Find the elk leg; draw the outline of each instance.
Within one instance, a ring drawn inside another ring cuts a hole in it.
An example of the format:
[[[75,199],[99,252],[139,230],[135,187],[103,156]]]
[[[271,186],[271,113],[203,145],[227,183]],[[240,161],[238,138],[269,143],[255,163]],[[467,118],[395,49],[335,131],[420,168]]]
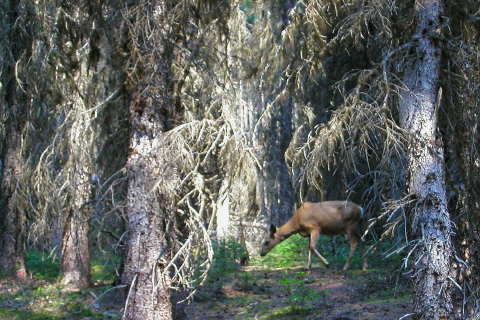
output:
[[[311,258],[312,256],[310,248],[308,251],[308,261],[306,267],[306,269],[310,269],[311,267],[312,262]]]
[[[347,270],[349,268],[351,260],[352,259],[358,245],[360,243],[364,246],[363,242],[361,240],[357,235],[355,231],[356,230],[351,230],[348,232],[348,236],[350,241],[350,252],[348,258],[344,267],[343,270]]]
[[[359,239],[359,243],[361,247],[362,252],[362,256],[363,262],[362,270],[367,270],[368,266],[366,256],[366,246],[364,242],[362,241],[360,237],[358,237]]]
[[[329,264],[327,260],[316,250],[316,244],[320,233],[318,231],[314,231],[310,234],[309,253],[309,259],[307,265],[307,269],[310,269],[311,265],[311,254],[312,252],[320,259],[322,263],[324,263],[326,267],[329,267]]]

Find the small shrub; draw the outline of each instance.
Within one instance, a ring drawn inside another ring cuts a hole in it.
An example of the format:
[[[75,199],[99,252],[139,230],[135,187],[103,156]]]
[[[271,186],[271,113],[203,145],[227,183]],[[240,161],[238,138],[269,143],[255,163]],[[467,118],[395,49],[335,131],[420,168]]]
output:
[[[306,284],[304,278],[306,274],[302,272],[298,272],[295,277],[285,274],[285,277],[280,280],[280,284],[286,287],[287,291],[287,295],[290,305],[290,310],[294,312],[300,312],[309,309],[306,304],[309,302],[319,298],[320,294],[316,293],[314,290],[309,288]]]
[[[240,260],[244,259],[248,254],[244,245],[239,243],[232,239],[222,239],[217,242],[214,242],[214,262],[212,268],[212,273],[218,273],[223,274],[230,273],[236,271],[240,264]]]

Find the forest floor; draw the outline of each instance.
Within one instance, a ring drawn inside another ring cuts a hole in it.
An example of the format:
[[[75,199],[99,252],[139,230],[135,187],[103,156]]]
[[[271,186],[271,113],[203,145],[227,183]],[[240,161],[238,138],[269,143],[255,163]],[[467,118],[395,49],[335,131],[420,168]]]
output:
[[[285,241],[265,257],[252,260],[249,266],[240,267],[238,262],[243,252],[237,243],[223,243],[216,247],[214,263],[207,280],[185,308],[186,320],[226,319],[230,320],[269,319],[283,319],[366,320],[411,320],[411,282],[398,271],[402,258],[398,256],[386,258],[379,252],[369,253],[370,268],[366,271],[359,270],[362,262],[358,254],[354,257],[351,270],[341,271],[349,246],[337,245],[342,250],[332,251],[327,248],[332,244],[327,240],[322,245],[326,253],[331,252],[329,256],[331,268],[327,269],[318,260],[310,271],[300,267],[306,260],[304,240],[292,237],[292,241]],[[59,263],[39,253],[31,252],[27,264],[32,276],[24,284],[0,278],[0,320],[68,320],[121,319],[124,295],[122,288],[112,286],[114,272],[101,264],[92,264],[94,285],[91,289],[71,290],[57,283]]]
[[[405,283],[396,283],[389,272],[376,270],[364,271],[340,271],[322,268],[317,268],[307,271],[301,268],[267,270],[256,267],[243,267],[229,277],[214,279],[195,299],[187,308],[187,320],[226,319],[299,319],[352,320],[388,320],[399,319],[410,320],[411,302],[410,291]]]

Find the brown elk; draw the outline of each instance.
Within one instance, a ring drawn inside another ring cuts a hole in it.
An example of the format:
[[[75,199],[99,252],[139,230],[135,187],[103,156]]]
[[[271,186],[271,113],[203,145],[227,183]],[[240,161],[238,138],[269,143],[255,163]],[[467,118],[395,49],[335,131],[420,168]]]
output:
[[[284,225],[277,229],[273,224],[270,227],[270,234],[263,244],[261,251],[261,256],[265,255],[275,246],[294,234],[298,233],[304,237],[310,237],[308,262],[306,268],[310,270],[311,264],[311,254],[313,253],[328,267],[329,263],[315,248],[318,238],[322,234],[330,236],[343,234],[347,235],[350,241],[350,253],[343,270],[347,270],[358,245],[362,246],[363,264],[363,270],[367,269],[367,264],[365,254],[365,246],[357,233],[357,229],[359,222],[363,215],[363,209],[356,204],[345,200],[346,201],[329,201],[314,203],[307,202],[302,205]]]

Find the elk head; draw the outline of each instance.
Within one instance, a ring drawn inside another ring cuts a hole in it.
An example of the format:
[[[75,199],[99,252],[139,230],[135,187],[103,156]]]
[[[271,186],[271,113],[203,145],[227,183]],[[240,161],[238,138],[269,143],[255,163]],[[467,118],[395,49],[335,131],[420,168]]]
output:
[[[282,241],[282,240],[275,237],[275,234],[277,230],[275,226],[271,223],[269,231],[269,234],[264,242],[263,242],[260,254],[261,256],[265,256],[272,248]]]

